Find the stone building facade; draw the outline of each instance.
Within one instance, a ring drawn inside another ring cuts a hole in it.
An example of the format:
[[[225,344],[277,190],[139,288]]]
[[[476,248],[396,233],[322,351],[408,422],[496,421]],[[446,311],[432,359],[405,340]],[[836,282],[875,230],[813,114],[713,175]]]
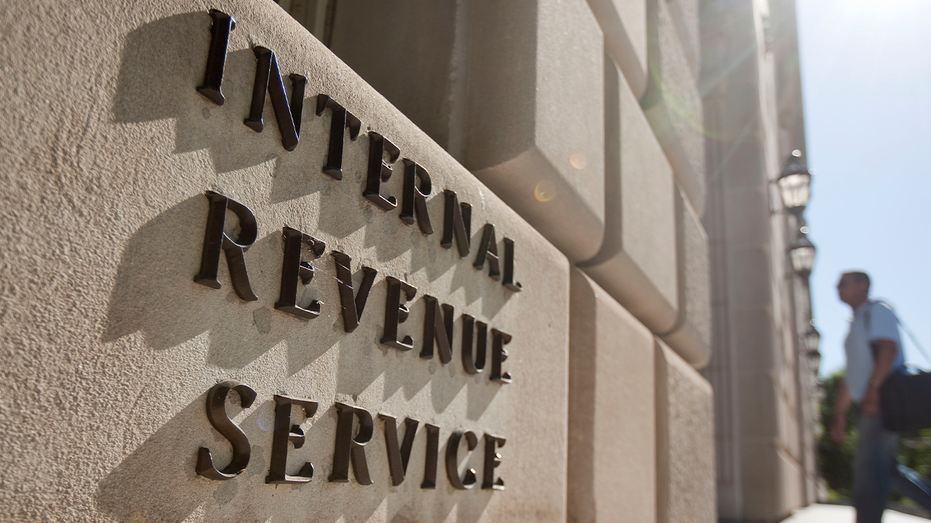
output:
[[[812,370],[801,352],[811,316],[806,282],[787,269],[786,250],[800,224],[781,210],[771,187],[789,150],[805,148],[793,0],[450,0],[446,2],[339,0],[86,0],[66,7],[43,0],[0,8],[0,108],[0,174],[3,184],[0,434],[4,441],[0,502],[14,521],[453,521],[652,522],[773,521],[814,500]]]

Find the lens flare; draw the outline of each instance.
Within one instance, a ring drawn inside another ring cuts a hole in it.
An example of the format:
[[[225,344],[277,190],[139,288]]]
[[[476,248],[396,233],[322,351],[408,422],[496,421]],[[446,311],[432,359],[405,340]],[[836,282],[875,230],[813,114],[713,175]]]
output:
[[[581,153],[576,153],[571,155],[570,160],[570,164],[576,169],[580,170],[584,169],[587,165],[587,159],[585,155]]]
[[[556,185],[549,181],[541,181],[535,186],[534,193],[537,200],[541,202],[550,202],[556,195]]]

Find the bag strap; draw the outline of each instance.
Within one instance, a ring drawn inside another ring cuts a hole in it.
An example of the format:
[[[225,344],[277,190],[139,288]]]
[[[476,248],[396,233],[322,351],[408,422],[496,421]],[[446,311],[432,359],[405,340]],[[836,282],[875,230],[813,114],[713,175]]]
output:
[[[931,364],[931,358],[912,331],[908,328],[896,314],[893,315],[898,325],[906,334],[912,343],[919,351],[926,361],[926,363]],[[864,321],[867,331],[867,336],[869,339],[870,333],[870,314],[873,304],[880,301],[888,306],[892,309],[891,304],[884,300],[868,300],[868,307],[864,314]],[[904,346],[899,348],[902,352],[904,360]]]

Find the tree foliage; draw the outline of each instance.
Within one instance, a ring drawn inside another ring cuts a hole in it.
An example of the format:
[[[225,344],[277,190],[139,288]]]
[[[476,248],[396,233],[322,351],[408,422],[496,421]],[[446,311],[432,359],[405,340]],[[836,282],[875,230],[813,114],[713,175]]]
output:
[[[853,479],[853,469],[852,464],[856,446],[857,434],[853,412],[848,412],[847,427],[847,437],[843,443],[836,443],[831,436],[831,425],[834,414],[834,408],[844,374],[842,370],[822,379],[822,384],[824,388],[824,398],[820,406],[820,418],[822,426],[817,443],[818,469],[820,475],[827,483],[829,498],[838,499],[850,499],[852,491]]]

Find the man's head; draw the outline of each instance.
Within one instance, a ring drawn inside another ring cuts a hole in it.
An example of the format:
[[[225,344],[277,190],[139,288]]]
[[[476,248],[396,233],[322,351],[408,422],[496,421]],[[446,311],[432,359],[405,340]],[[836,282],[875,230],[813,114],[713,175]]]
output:
[[[849,305],[855,309],[868,299],[870,283],[870,278],[865,272],[859,271],[849,271],[842,274],[837,286],[839,298],[843,302]]]

